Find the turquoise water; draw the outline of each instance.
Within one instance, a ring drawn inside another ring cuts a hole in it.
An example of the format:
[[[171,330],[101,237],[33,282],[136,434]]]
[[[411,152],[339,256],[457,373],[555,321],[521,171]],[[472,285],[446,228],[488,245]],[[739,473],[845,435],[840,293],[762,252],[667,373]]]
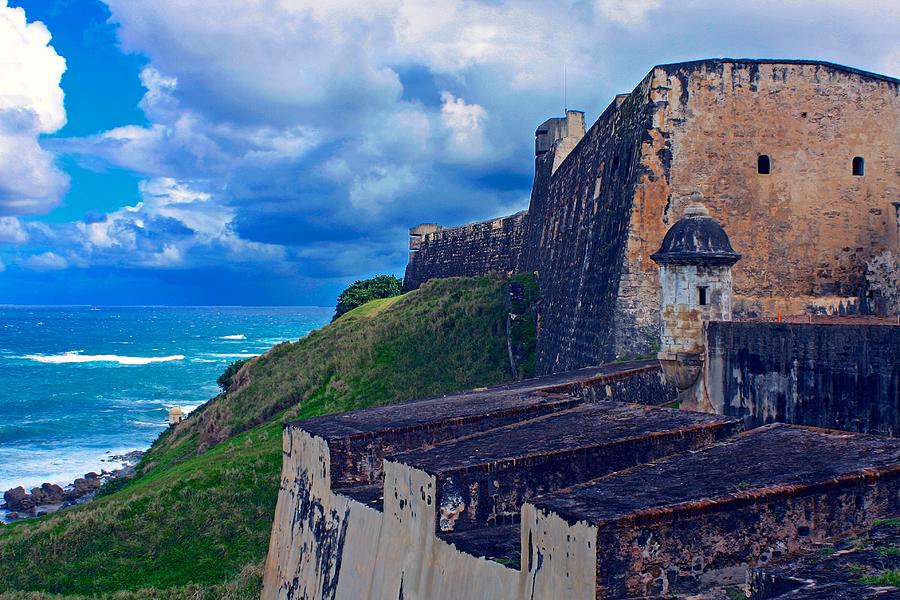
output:
[[[165,428],[168,409],[177,405],[190,411],[217,393],[216,379],[230,361],[257,355],[283,340],[296,340],[329,321],[333,308],[153,307],[94,308],[88,307],[0,307],[0,492],[16,485],[34,486],[47,481],[64,484],[89,471],[117,468],[120,464],[108,461],[111,455],[130,450],[147,448]]]

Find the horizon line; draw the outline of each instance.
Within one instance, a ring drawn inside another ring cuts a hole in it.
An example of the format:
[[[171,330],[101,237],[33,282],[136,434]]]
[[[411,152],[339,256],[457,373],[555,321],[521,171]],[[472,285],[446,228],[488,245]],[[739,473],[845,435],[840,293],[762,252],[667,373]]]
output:
[[[92,304],[22,304],[0,303],[0,308],[95,308],[99,309],[110,308],[295,308],[335,309],[331,306],[317,305],[206,305],[201,304],[181,305],[153,304],[114,304],[110,305]]]

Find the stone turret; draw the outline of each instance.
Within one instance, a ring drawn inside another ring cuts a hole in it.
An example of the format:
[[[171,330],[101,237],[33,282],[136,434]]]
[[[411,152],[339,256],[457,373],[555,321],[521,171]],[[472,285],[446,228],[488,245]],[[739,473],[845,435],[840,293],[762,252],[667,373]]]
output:
[[[708,210],[699,202],[700,195],[695,193],[682,218],[671,227],[665,236],[660,249],[650,257],[659,265],[659,278],[661,289],[661,347],[658,355],[667,379],[681,391],[683,404],[690,408],[703,409],[708,402],[702,383],[703,359],[705,351],[704,323],[711,320],[730,321],[732,314],[732,267],[741,257],[732,247],[728,236],[720,224],[709,216]]]
[[[413,256],[419,249],[423,240],[427,235],[443,229],[442,226],[432,223],[424,223],[409,229],[409,245],[410,259],[411,261]]]
[[[183,410],[179,407],[174,407],[169,410],[168,417],[168,421],[170,425],[175,425],[181,422],[184,418],[184,414]]]
[[[567,110],[565,117],[548,119],[538,127],[535,133],[535,156],[538,161],[549,152],[553,152],[553,172],[575,147],[585,134],[585,123],[583,111]]]

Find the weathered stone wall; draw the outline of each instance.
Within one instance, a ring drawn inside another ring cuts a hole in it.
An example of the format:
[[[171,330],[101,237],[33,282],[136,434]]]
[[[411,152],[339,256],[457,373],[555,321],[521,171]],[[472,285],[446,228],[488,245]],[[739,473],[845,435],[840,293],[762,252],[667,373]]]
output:
[[[564,597],[587,600],[593,596],[593,571],[589,556],[578,565],[585,568],[565,570],[565,566],[533,565],[529,572],[507,567],[497,562],[475,557],[436,537],[435,482],[433,476],[402,464],[385,461],[383,512],[330,490],[330,458],[326,441],[294,427],[284,432],[284,460],[281,485],[264,576],[263,600],[396,600],[452,600],[470,598],[556,600],[560,591],[574,592]],[[545,535],[553,535],[555,531],[544,528]]]
[[[601,440],[602,434],[598,433],[581,447],[536,453],[525,460],[487,461],[481,464],[448,469],[436,474],[437,484],[436,502],[439,507],[452,503],[465,507],[453,515],[453,521],[439,523],[439,531],[462,531],[519,522],[520,510],[524,503],[537,496],[678,453],[702,448],[735,434],[741,425],[735,419],[718,423],[679,421],[679,417],[690,413],[677,413],[664,409],[645,409],[643,422],[637,412],[633,413],[634,421],[646,429],[621,439]],[[533,439],[540,439],[541,428],[552,423],[552,429],[561,426],[553,435],[558,439],[575,438],[579,429],[578,419],[596,419],[602,423],[595,406],[585,405],[566,414],[544,419],[536,420],[529,424],[509,427],[486,440],[486,436],[474,436],[470,439],[484,445],[478,450],[489,456],[491,442],[520,435],[516,428],[528,435],[527,428],[533,429]],[[625,415],[623,410],[616,419],[610,417],[605,424],[608,430],[614,430]],[[667,425],[656,424],[657,430],[653,430],[651,423],[654,416]]]
[[[660,406],[676,401],[678,397],[678,391],[668,382],[661,369],[659,361],[653,359],[628,363],[641,367],[632,369],[625,375],[604,375],[597,377],[578,377],[579,371],[571,372],[575,380],[564,385],[547,387],[543,388],[546,393],[567,393],[593,402],[607,400],[613,400],[619,402]]]
[[[825,63],[710,60],[655,67],[630,95],[611,105],[551,178],[539,162],[532,200],[524,268],[537,271],[545,300],[539,349],[539,372],[559,371],[608,360],[616,356],[653,354],[658,341],[660,297],[657,267],[648,257],[658,249],[668,227],[680,217],[693,192],[700,191],[712,217],[722,224],[744,259],[734,267],[734,308],[737,315],[859,312],[866,260],[885,249],[897,248],[898,237],[893,204],[900,196],[900,81]],[[867,165],[864,177],[852,176],[852,157],[863,156]],[[757,174],[757,156],[771,156],[771,174]]]
[[[654,197],[652,209],[664,225],[680,215],[689,192],[700,191],[710,212],[726,229],[736,250],[745,256],[734,268],[735,314],[801,314],[807,311],[858,310],[867,259],[884,250],[898,247],[893,202],[900,199],[900,81],[830,64],[786,61],[702,61],[657,67],[652,73],[663,111],[660,129],[671,152],[667,197]],[[771,157],[771,175],[757,174],[757,156]],[[860,177],[852,175],[852,160],[856,155],[865,158],[865,175]],[[651,247],[660,230],[653,228],[647,231]]]
[[[895,513],[899,507],[897,501],[899,485],[896,476],[866,480],[859,476],[845,478],[831,484],[827,491],[774,494],[747,494],[745,502],[697,504],[688,514],[641,515],[629,523],[599,528],[597,539],[597,599],[664,597],[670,595],[699,592],[714,582],[721,585],[742,585],[746,579],[747,565],[765,564],[771,558],[799,551],[802,542],[821,543],[828,538],[845,531],[865,527],[876,517]]]
[[[263,600],[355,600],[359,599],[454,600],[461,598],[556,600],[563,591],[573,592],[565,598],[592,599],[594,580],[592,555],[571,556],[584,569],[567,568],[559,556],[518,568],[475,556],[436,536],[440,508],[435,475],[399,462],[386,455],[418,447],[432,448],[452,436],[468,439],[488,428],[500,428],[514,421],[530,421],[580,405],[589,406],[596,393],[616,400],[636,397],[646,389],[655,397],[666,393],[657,364],[646,363],[618,364],[444,397],[306,420],[291,424],[284,430],[282,477],[264,577]],[[695,447],[705,439],[720,438],[732,431],[735,421],[695,414],[708,424],[709,434],[684,427],[671,438],[651,435],[646,450],[654,456],[663,454],[661,447]],[[525,556],[531,535],[552,538],[557,530],[532,523],[521,532],[521,555]],[[638,441],[632,459],[641,455]]]
[[[712,322],[707,325],[707,385],[714,412],[744,419],[748,426],[757,426],[765,423],[782,422],[896,436],[900,435],[900,326],[882,325],[835,325],[780,323]]]
[[[673,266],[667,265],[660,268],[660,279],[665,302],[661,314],[662,323],[661,350],[669,358],[675,358],[679,352],[699,352],[704,345],[703,324],[711,320],[730,320],[732,313],[732,276],[730,267],[683,265]],[[705,306],[698,303],[698,283],[706,286],[707,297]]]
[[[571,536],[585,524],[594,525],[596,561],[596,598],[690,597],[719,598],[701,593],[710,586],[744,584],[748,567],[766,563],[772,558],[798,551],[803,543],[820,543],[826,538],[867,525],[874,519],[895,514],[900,506],[900,447],[896,439],[777,424],[753,430],[698,451],[680,454],[535,498],[523,508],[523,520],[530,503],[543,515],[556,514],[572,526]],[[570,534],[563,529],[559,537],[558,544]]]
[[[650,106],[645,100],[648,90],[643,84],[620,103],[613,102],[551,177],[552,154],[539,159],[530,215],[525,269],[537,272],[543,298],[538,345],[538,370],[543,373],[564,371],[609,360],[616,356],[616,347],[630,345],[625,339],[636,335],[635,327],[619,328],[616,315],[633,199],[639,182],[651,175],[641,165],[640,148],[652,118]],[[641,334],[649,340],[656,336],[656,320]]]
[[[458,276],[473,276],[495,273],[510,275],[519,271],[520,260],[528,215],[524,211],[514,215],[452,228],[444,228],[422,235],[416,242],[417,250],[412,248],[404,279],[404,290],[416,289],[428,279]]]
[[[660,296],[657,266],[648,257],[658,249],[666,231],[681,215],[692,193],[700,191],[712,217],[721,223],[744,258],[734,268],[734,311],[739,316],[816,313],[852,313],[865,311],[865,263],[877,253],[900,248],[896,203],[900,200],[900,80],[821,62],[714,59],[655,67],[629,95],[619,95],[575,147],[556,148],[538,158],[530,209],[509,231],[490,222],[437,233],[412,258],[407,271],[408,289],[428,278],[521,270],[537,272],[543,298],[538,356],[538,373],[560,372],[621,357],[655,354],[659,341]],[[853,176],[851,163],[856,155],[865,159],[865,175]],[[757,173],[758,156],[770,156],[771,173]]]

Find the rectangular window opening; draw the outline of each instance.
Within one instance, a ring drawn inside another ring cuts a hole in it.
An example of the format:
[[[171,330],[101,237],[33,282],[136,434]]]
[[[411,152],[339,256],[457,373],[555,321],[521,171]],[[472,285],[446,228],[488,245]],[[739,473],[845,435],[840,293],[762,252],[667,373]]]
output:
[[[707,292],[708,288],[705,286],[698,286],[698,301],[699,305],[703,306],[707,305],[708,301]]]

